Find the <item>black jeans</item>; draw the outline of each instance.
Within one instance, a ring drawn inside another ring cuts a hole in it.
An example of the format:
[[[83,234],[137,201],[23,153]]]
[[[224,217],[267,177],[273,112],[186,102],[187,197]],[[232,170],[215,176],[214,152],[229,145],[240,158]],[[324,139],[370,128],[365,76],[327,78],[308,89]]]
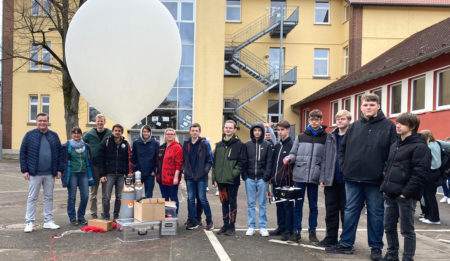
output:
[[[344,215],[346,200],[345,188],[345,184],[334,183],[332,186],[328,186],[324,188],[325,200],[326,214],[325,218],[326,226],[326,236],[324,240],[332,244],[338,243],[339,220],[341,220],[342,228],[344,221]]]
[[[438,204],[436,198],[437,187],[436,184],[436,180],[432,178],[429,178],[429,179],[426,184],[424,189],[424,193],[423,197],[424,197],[426,211],[425,212],[425,218],[433,222],[435,222],[440,221]],[[440,175],[435,172],[439,172],[439,170],[431,170],[430,177],[432,177],[436,176]]]
[[[234,227],[235,221],[236,223],[237,205],[237,198],[239,185],[231,184],[218,184],[220,201],[221,201],[222,205],[222,212],[223,216],[224,226],[229,226]]]
[[[292,234],[293,232],[293,216],[294,202],[290,201],[286,201],[282,202],[276,203],[277,217],[277,223],[279,230],[285,233],[289,233]]]
[[[397,228],[397,224],[400,218],[400,229],[401,233],[404,238],[404,245],[403,260],[413,260],[416,247],[416,235],[414,229],[414,215],[416,204],[416,200],[408,198],[396,197],[398,198],[392,198],[385,195],[385,203],[384,226],[387,242],[388,242],[387,255],[398,257],[399,244]]]

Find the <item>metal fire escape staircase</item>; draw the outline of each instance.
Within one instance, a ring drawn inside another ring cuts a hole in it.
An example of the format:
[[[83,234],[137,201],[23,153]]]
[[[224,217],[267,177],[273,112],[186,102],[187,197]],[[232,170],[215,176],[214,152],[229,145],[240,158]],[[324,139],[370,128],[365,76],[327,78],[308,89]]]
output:
[[[282,8],[272,9],[270,14],[264,15],[246,27],[235,33],[225,48],[225,67],[230,72],[237,73],[240,69],[251,76],[256,80],[246,87],[240,90],[224,102],[224,114],[229,116],[240,122],[249,128],[253,123],[266,121],[257,113],[248,108],[247,104],[256,99],[263,94],[274,89],[278,90],[280,75],[279,69],[272,67],[264,62],[265,61],[244,48],[267,34],[274,38],[279,38],[281,26],[281,15],[283,14],[283,33],[284,38],[298,23],[299,17],[299,7],[286,7]],[[288,88],[296,84],[297,78],[297,67],[284,66],[283,73],[281,78],[283,91]]]

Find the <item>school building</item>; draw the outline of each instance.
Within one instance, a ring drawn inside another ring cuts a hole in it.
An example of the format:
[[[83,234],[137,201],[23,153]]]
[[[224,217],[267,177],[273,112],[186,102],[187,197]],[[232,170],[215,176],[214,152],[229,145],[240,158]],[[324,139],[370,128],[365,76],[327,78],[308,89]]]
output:
[[[202,135],[214,142],[220,140],[223,121],[227,119],[235,119],[239,125],[238,136],[243,140],[250,139],[248,126],[257,121],[278,121],[278,94],[281,77],[282,99],[282,118],[290,120],[292,133],[298,134],[304,127],[305,99],[334,82],[344,79],[410,36],[450,17],[450,1],[446,0],[230,0],[161,0],[173,16],[178,25],[182,42],[182,62],[178,78],[168,96],[155,111],[129,130],[129,138],[135,139],[142,124],[150,124],[156,138],[161,139],[163,130],[168,127],[176,128],[181,139],[188,136],[188,126],[194,122],[202,123]],[[65,128],[62,91],[60,87],[61,75],[50,67],[17,59],[4,61],[2,66],[2,108],[3,148],[17,150],[25,133],[36,127],[35,114],[41,110],[50,114],[50,129],[57,131],[63,141],[65,141]],[[48,20],[44,13],[52,8],[48,0],[4,0],[3,37],[3,47],[13,49],[18,46],[24,49],[27,56],[51,63],[55,62],[49,53],[32,45],[15,30],[13,8],[27,3],[30,8],[29,15]],[[81,98],[79,105],[79,123],[84,132],[94,126],[95,107]],[[56,32],[50,31],[47,38],[55,52],[62,53],[61,41]],[[438,115],[428,109],[430,105],[440,111],[445,111],[447,107],[434,104],[433,98],[427,95],[425,105],[428,110],[424,115]],[[436,80],[445,66],[427,69],[425,75],[436,73]],[[385,94],[384,109],[387,105],[389,82],[379,86]],[[404,100],[408,87],[402,87],[401,92]],[[402,103],[400,108],[407,110],[409,103]],[[115,124],[107,118],[107,128]],[[342,103],[341,96],[333,99]],[[431,91],[429,86],[424,92]],[[426,75],[425,81],[431,81]]]

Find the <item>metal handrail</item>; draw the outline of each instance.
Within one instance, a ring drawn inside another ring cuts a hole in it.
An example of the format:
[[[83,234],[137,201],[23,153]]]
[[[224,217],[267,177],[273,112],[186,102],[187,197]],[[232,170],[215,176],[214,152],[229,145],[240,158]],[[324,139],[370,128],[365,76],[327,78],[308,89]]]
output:
[[[241,49],[238,53],[235,54],[234,58],[239,60],[246,65],[265,77],[265,78],[270,79],[274,71],[272,67],[270,64],[266,64],[263,60],[256,55],[249,51],[245,49]]]
[[[238,110],[237,110],[236,114],[243,119],[250,125],[257,122],[265,122],[266,120],[261,117],[255,112],[247,107],[243,107]]]

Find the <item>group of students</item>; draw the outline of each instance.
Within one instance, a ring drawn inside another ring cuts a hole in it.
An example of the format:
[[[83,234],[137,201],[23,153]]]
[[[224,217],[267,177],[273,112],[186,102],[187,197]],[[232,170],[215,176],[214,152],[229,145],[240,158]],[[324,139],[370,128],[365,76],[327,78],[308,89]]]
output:
[[[280,141],[276,142],[270,134],[270,126],[257,123],[250,128],[250,140],[243,144],[236,135],[236,123],[230,119],[224,123],[222,139],[216,144],[213,154],[209,142],[200,136],[202,127],[196,123],[189,127],[190,138],[180,145],[174,129],[165,129],[162,146],[151,137],[151,128],[146,125],[141,128],[139,139],[130,146],[123,136],[123,127],[117,123],[111,130],[104,128],[105,118],[101,115],[96,116],[96,127],[82,136],[81,128],[72,129],[72,139],[59,148],[57,134],[48,130],[48,116],[43,114],[37,117],[38,128],[26,134],[21,147],[21,168],[25,178],[30,180],[30,194],[28,200],[25,232],[31,232],[33,228],[35,207],[40,184],[44,183],[44,206],[45,224],[51,223],[48,228],[58,228],[51,215],[50,179],[57,177],[62,176],[63,185],[68,187],[68,199],[67,210],[71,224],[86,224],[85,211],[88,199],[88,186],[91,186],[91,216],[97,218],[97,187],[102,183],[103,219],[110,219],[109,204],[113,187],[115,188],[114,220],[119,217],[121,193],[125,176],[132,176],[134,171],[140,170],[147,198],[152,198],[156,178],[164,199],[175,201],[178,209],[178,186],[182,177],[186,180],[188,196],[188,219],[185,225],[187,229],[197,229],[201,224],[202,211],[206,216],[206,229],[210,230],[214,228],[211,211],[206,195],[208,175],[211,169],[213,186],[218,188],[222,209],[223,225],[217,233],[230,236],[235,235],[235,225],[237,212],[237,198],[241,177],[244,182],[247,196],[248,228],[245,235],[254,236],[256,229],[256,204],[258,204],[258,225],[261,236],[280,235],[282,240],[300,241],[301,237],[304,196],[308,197],[309,213],[308,224],[309,240],[322,247],[329,253],[352,254],[361,210],[367,205],[368,244],[371,248],[370,259],[382,260],[383,228],[388,242],[387,252],[383,260],[399,260],[399,247],[397,231],[397,223],[399,219],[405,242],[403,260],[413,260],[415,249],[414,214],[416,203],[424,195],[423,211],[425,215],[421,221],[430,224],[438,224],[439,217],[435,195],[437,186],[436,176],[441,163],[441,149],[450,150],[450,142],[436,142],[430,131],[422,131],[424,135],[417,133],[421,121],[412,113],[403,113],[396,120],[396,124],[386,118],[380,108],[379,97],[374,94],[364,94],[362,98],[361,108],[362,118],[351,124],[351,113],[345,110],[339,111],[335,116],[337,128],[327,135],[319,109],[309,112],[307,129],[293,140],[289,137],[290,123],[282,120],[276,126]],[[270,183],[273,187],[292,186],[301,188],[301,199],[276,203],[277,228],[269,233],[267,228],[266,199]],[[318,212],[318,186],[324,187],[326,214],[326,237],[319,242],[316,235]],[[81,198],[78,213],[75,213],[75,197],[78,185]],[[338,241],[339,220],[343,230]],[[46,175],[50,181],[35,179]],[[46,123],[39,121],[46,117]]]

